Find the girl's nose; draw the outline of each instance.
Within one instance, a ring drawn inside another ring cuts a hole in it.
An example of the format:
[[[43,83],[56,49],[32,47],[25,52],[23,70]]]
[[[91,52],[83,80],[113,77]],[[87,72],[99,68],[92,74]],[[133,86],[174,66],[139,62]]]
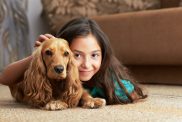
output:
[[[89,68],[91,66],[91,62],[90,62],[89,58],[85,58],[82,63],[82,67],[85,68]]]

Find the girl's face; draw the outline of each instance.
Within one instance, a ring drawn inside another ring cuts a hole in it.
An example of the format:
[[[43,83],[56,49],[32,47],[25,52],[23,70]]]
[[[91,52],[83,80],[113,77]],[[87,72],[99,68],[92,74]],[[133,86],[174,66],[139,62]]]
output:
[[[70,47],[74,54],[74,56],[76,60],[78,66],[79,72],[79,76],[81,81],[87,81],[91,79],[93,75],[97,73],[100,68],[102,59],[102,56],[101,49],[96,39],[93,35],[89,34],[88,36],[84,37],[78,37],[74,39],[73,40],[70,46]]]

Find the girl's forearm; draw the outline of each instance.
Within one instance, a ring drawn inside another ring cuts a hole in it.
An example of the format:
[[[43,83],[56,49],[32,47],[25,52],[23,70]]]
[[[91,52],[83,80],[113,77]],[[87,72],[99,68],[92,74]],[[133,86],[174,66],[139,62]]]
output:
[[[20,81],[20,80],[24,74],[25,71],[28,67],[32,58],[32,56],[30,56],[28,57],[23,59],[10,64],[6,67],[4,69],[0,74],[0,84],[8,85],[9,86],[14,84]]]

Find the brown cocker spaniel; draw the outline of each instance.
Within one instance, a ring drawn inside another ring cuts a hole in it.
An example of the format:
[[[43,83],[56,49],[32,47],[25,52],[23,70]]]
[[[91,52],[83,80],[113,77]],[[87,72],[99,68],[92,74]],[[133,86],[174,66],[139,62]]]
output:
[[[75,64],[73,55],[66,40],[57,38],[53,38],[43,42],[33,53],[33,58],[26,72],[25,72],[23,81],[20,82],[15,85],[10,87],[11,94],[17,101],[29,104],[32,106],[48,110],[60,110],[68,108],[75,107],[79,105],[85,108],[98,108],[106,105],[105,99],[97,98],[92,98],[82,87],[81,81],[79,79],[79,75],[77,66]]]

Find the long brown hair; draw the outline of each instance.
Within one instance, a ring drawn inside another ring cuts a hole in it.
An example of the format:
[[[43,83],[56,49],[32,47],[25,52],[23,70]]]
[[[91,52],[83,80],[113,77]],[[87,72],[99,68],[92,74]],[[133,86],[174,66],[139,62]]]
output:
[[[135,81],[135,80],[128,75],[127,68],[123,66],[115,56],[112,49],[110,45],[110,42],[108,38],[105,34],[100,28],[98,24],[93,20],[88,18],[77,18],[70,21],[61,28],[58,32],[56,37],[63,38],[67,40],[70,45],[72,41],[72,40],[77,37],[84,37],[90,34],[91,34],[95,37],[99,44],[101,48],[102,52],[102,60],[100,70],[91,78],[91,82],[95,82],[95,85],[103,89],[106,96],[107,104],[129,103],[136,101],[135,100],[127,91],[123,84],[122,85],[121,79],[126,79],[130,81],[134,86],[134,89],[138,96],[142,99],[147,97],[148,96],[144,95],[142,90]],[[123,89],[129,99],[127,100],[123,100],[118,98],[115,93],[115,89],[113,80],[116,80],[121,88]]]

